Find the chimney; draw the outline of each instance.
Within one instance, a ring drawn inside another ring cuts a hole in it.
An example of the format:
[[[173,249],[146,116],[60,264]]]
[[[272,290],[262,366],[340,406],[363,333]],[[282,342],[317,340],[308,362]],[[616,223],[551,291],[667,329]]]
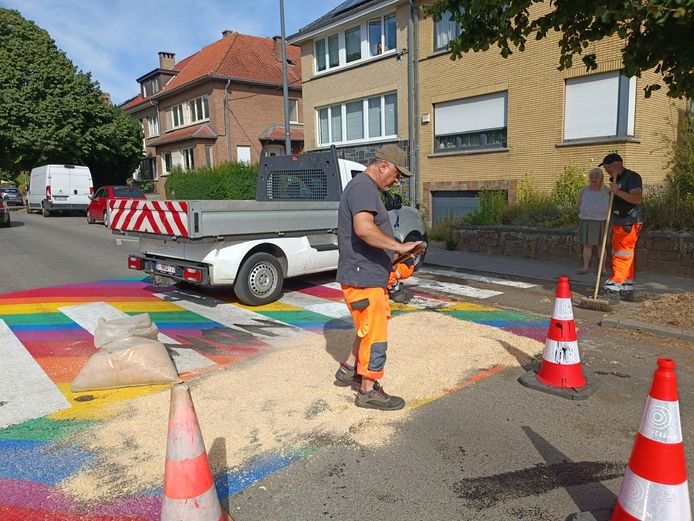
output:
[[[231,30],[226,29],[228,30],[223,30],[222,33],[223,38],[227,38],[226,37],[231,35],[235,33],[233,32],[235,31]]]
[[[282,57],[281,42],[281,36],[276,35],[272,37],[273,43],[273,54],[276,59],[280,61],[281,61]]]
[[[162,51],[158,53],[159,57],[159,68],[163,69],[167,69],[169,70],[174,68],[175,62],[175,53]]]

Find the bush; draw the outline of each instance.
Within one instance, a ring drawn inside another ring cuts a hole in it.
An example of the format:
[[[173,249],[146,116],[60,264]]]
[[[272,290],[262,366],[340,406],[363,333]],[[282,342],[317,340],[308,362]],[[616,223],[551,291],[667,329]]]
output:
[[[526,176],[518,184],[518,201],[504,210],[502,220],[503,224],[522,226],[558,227],[575,225],[578,221],[578,211],[576,204],[579,189],[586,185],[585,172],[574,165],[569,165],[565,169],[563,174],[558,178],[554,188],[551,193],[544,192],[536,188],[531,179]]]
[[[179,168],[175,168],[167,178],[165,187],[167,198],[172,199],[213,200],[255,200],[258,171],[258,165],[248,165],[244,163],[229,162],[218,165],[212,168],[204,168],[187,171],[183,171]]]
[[[501,224],[504,209],[506,205],[506,195],[504,191],[500,190],[482,190],[479,192],[480,202],[480,206],[479,210],[473,210],[463,217],[463,224],[474,225],[496,225]]]

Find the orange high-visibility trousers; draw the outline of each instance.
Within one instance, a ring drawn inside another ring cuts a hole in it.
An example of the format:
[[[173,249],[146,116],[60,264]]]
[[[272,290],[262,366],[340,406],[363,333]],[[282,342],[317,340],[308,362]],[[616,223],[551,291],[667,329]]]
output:
[[[618,284],[624,285],[625,281],[629,285],[633,286],[635,258],[635,250],[642,224],[634,224],[632,225],[613,225],[612,230],[612,274],[606,283],[606,286],[611,281]]]
[[[357,373],[370,379],[376,380],[383,377],[386,357],[388,333],[387,328],[391,313],[388,293],[385,288],[364,288],[342,285],[342,290],[353,320],[359,341],[356,369]]]

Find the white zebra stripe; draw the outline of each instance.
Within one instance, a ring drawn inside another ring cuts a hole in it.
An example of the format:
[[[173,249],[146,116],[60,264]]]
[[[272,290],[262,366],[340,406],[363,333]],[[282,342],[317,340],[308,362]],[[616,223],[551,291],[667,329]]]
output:
[[[677,485],[663,485],[646,480],[627,468],[618,501],[622,508],[630,515],[641,521],[665,520],[670,521],[691,521],[691,510],[689,497],[688,482]]]
[[[639,430],[642,435],[654,441],[667,444],[675,444],[683,442],[678,401],[666,401],[655,399],[649,396],[646,405]]]
[[[571,341],[561,342],[547,338],[545,348],[543,354],[543,359],[556,364],[565,365],[580,364],[580,356],[577,341]]]
[[[554,307],[552,318],[559,320],[574,320],[574,317],[572,307],[572,302],[570,298],[555,298],[555,302]]]

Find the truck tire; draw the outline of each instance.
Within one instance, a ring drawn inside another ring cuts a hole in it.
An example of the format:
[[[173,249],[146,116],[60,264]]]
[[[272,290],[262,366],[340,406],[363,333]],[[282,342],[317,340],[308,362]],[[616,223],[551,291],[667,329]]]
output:
[[[27,214],[31,214],[35,212],[30,208],[30,206],[28,200],[25,203],[26,212]]]
[[[405,238],[404,242],[417,241],[423,241],[428,242],[428,238],[426,234],[422,235],[417,232],[410,232]],[[426,250],[425,252],[415,257],[415,261],[414,265],[416,270],[420,268],[423,265],[426,254]]]
[[[257,306],[272,303],[278,298],[282,290],[284,278],[282,268],[276,257],[271,254],[263,252],[257,252],[248,257],[241,267],[234,285],[234,291],[239,300],[246,305]]]

